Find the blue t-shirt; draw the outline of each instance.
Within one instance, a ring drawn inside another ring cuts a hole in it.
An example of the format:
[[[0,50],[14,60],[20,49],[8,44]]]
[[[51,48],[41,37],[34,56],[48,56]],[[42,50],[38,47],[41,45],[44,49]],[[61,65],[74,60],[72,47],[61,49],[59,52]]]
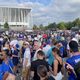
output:
[[[3,78],[3,73],[4,75],[3,71],[3,67],[4,66],[0,65],[0,80],[4,79]]]
[[[69,63],[73,68],[80,60],[80,55],[75,55],[77,56],[70,57],[69,60],[68,58],[66,62]],[[70,73],[69,76],[68,80],[77,80],[75,75],[72,71],[71,75]]]
[[[10,59],[9,58],[8,63],[7,65],[4,61],[2,64],[4,73],[7,72],[14,74],[12,70],[10,69],[13,69],[14,66],[12,60]]]
[[[54,61],[54,57],[52,53],[52,49],[54,46],[50,49],[49,50],[47,54],[48,59],[48,63],[51,67]]]
[[[11,68],[13,69],[14,66],[12,60],[10,59],[8,60],[9,64],[6,64],[5,62],[2,63],[2,65],[0,65],[0,80],[3,80],[3,77],[5,73],[7,72],[14,74],[13,71],[11,70]],[[11,68],[10,67],[11,67]]]

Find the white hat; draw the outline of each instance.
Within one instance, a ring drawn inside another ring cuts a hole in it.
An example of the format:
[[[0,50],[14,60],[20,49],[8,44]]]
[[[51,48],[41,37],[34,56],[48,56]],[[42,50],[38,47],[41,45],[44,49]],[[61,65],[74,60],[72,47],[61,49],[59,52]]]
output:
[[[76,38],[72,38],[72,41],[76,41],[78,44],[78,40]]]

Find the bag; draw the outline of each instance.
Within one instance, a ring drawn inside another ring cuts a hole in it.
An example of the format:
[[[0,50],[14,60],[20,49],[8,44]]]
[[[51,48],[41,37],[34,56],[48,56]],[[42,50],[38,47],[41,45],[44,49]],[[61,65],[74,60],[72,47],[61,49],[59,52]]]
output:
[[[77,80],[80,80],[80,61],[74,66],[74,70],[76,74]]]
[[[63,46],[63,58],[67,57],[67,52],[65,48]]]
[[[65,40],[61,41],[61,42],[63,46],[63,53],[62,57],[64,58],[68,56],[67,49],[67,42],[68,41]]]

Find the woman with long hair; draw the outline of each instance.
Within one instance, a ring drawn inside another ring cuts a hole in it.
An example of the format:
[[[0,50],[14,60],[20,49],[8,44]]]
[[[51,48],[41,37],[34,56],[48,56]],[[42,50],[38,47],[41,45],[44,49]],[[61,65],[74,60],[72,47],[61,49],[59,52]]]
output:
[[[61,71],[63,64],[62,58],[61,58],[59,49],[55,47],[53,48],[52,49],[52,53],[54,57],[54,62],[52,66],[52,73],[55,79],[57,80],[61,80],[62,79],[62,75]]]

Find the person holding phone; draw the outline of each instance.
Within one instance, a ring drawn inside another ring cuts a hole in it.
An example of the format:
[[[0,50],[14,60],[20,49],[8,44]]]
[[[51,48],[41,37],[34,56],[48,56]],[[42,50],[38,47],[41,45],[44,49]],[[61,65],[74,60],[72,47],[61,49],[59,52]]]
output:
[[[77,42],[72,40],[72,42],[71,40],[69,44],[70,50],[70,51],[72,55],[71,57],[67,59],[65,66],[68,72],[69,78],[68,76],[68,80],[78,80],[75,73],[74,68],[76,64],[80,61],[80,53],[78,49],[78,43]]]

